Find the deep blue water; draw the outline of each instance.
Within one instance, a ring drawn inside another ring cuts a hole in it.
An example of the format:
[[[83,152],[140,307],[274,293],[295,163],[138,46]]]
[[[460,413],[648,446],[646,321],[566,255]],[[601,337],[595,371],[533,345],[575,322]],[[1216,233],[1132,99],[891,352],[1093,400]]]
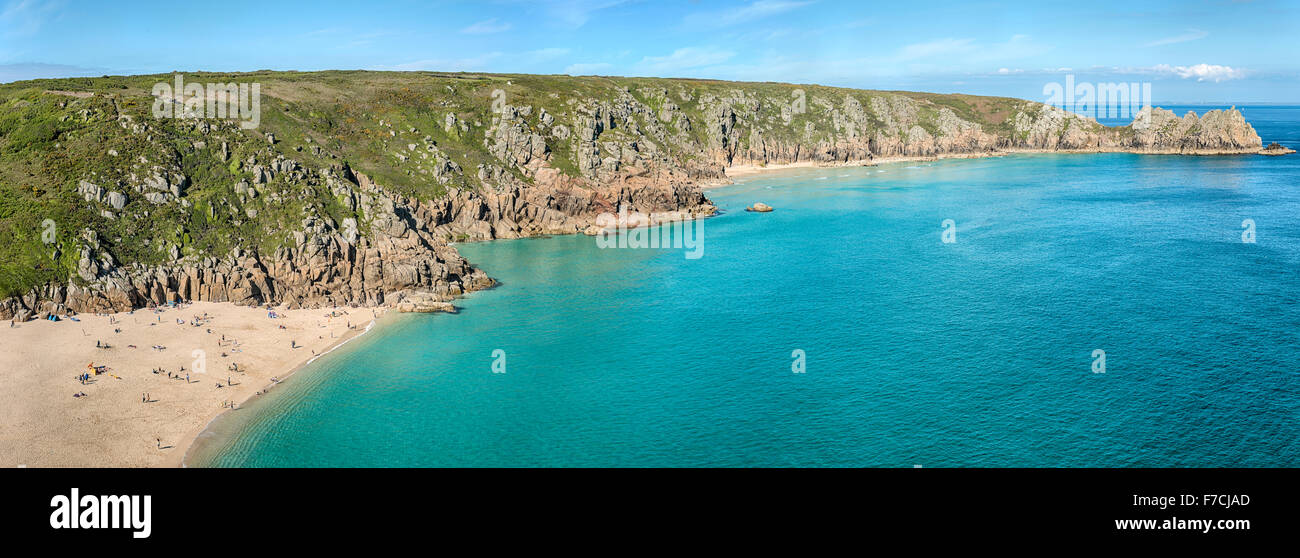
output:
[[[751,178],[709,194],[726,212],[704,222],[704,257],[692,261],[671,250],[598,249],[593,238],[574,236],[461,245],[462,252],[503,284],[463,299],[461,315],[389,315],[369,334],[316,362],[263,399],[221,421],[191,463],[224,466],[1171,466],[1298,466],[1300,458],[1300,156],[1195,157],[1100,154],[1035,155],[861,168],[793,171]],[[1297,117],[1287,123],[1256,127],[1295,139]],[[791,373],[792,350],[806,353],[806,373]],[[1244,219],[1255,220],[1257,243],[1242,243]],[[941,242],[943,220],[956,222],[956,243]],[[778,208],[767,215],[740,211],[757,200]],[[495,349],[506,352],[506,374],[492,373]],[[1106,373],[1093,373],[1094,349],[1106,351]]]

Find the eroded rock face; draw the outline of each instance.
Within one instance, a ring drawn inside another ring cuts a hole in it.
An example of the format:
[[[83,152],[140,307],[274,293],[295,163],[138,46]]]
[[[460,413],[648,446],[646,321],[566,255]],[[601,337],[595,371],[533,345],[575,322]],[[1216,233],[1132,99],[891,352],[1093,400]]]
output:
[[[688,183],[665,183],[633,178],[605,188],[589,189],[549,168],[537,171],[540,186],[516,185],[491,192],[452,189],[445,198],[425,202],[396,195],[377,185],[366,174],[346,172],[348,179],[330,175],[327,180],[338,196],[361,208],[371,220],[370,234],[359,234],[354,223],[337,226],[325,219],[307,217],[290,235],[290,243],[269,255],[237,248],[222,258],[207,258],[164,267],[118,267],[92,236],[81,247],[77,275],[85,284],[47,285],[44,289],[0,302],[0,318],[26,320],[52,314],[110,312],[183,301],[229,302],[240,305],[287,304],[290,308],[336,306],[391,306],[403,311],[452,311],[451,298],[492,286],[495,282],[460,256],[450,242],[581,232],[594,224],[597,215],[623,207],[642,212],[680,211],[682,219],[713,214],[714,208],[695,186]]]
[[[1094,120],[1048,105],[1042,105],[1035,111],[1019,111],[1014,118],[1014,135],[1011,141],[1011,147],[1035,149],[1083,149],[1100,147],[1103,142],[1102,132],[1104,127]]]
[[[159,267],[119,264],[91,233],[66,248],[78,257],[70,278],[0,302],[0,318],[31,319],[52,313],[121,311],[153,304],[195,300],[253,305],[284,303],[294,307],[388,305],[412,311],[447,311],[454,296],[493,285],[493,281],[459,255],[452,243],[551,234],[597,234],[596,216],[626,208],[632,212],[667,214],[682,219],[711,215],[715,209],[698,187],[702,180],[726,180],[726,167],[806,162],[840,164],[886,157],[926,157],[1019,149],[1123,151],[1159,153],[1259,153],[1262,141],[1236,109],[1179,117],[1163,109],[1144,110],[1129,127],[1107,128],[1088,118],[1030,101],[999,100],[993,105],[937,104],[922,96],[819,88],[793,98],[749,88],[699,90],[669,82],[663,86],[618,87],[600,98],[571,98],[550,108],[504,105],[493,107],[490,124],[483,126],[471,111],[437,113],[444,137],[437,140],[410,127],[384,151],[399,167],[431,177],[445,193],[433,199],[411,199],[346,167],[317,170],[285,156],[291,148],[266,136],[253,150],[236,135],[209,138],[221,146],[212,156],[247,171],[220,208],[242,218],[257,219],[258,211],[244,202],[273,203],[311,187],[325,186],[337,201],[359,217],[339,222],[311,213],[279,232],[285,240],[273,253],[258,253],[253,242],[222,256],[184,256],[173,242],[156,247],[174,263]],[[77,201],[107,219],[126,219],[141,212],[190,208],[185,168],[151,124],[119,116],[121,130],[157,144],[152,152],[132,160],[129,173],[120,177],[88,176],[76,186]],[[436,143],[463,140],[482,147],[485,158],[467,159]],[[380,119],[382,137],[395,139],[399,131]],[[307,149],[320,157],[323,147],[309,142]],[[216,132],[201,122],[203,135]]]
[[[1136,115],[1132,124],[1122,128],[1110,128],[1101,125],[1094,120],[1043,104],[1037,111],[1019,112],[1015,118],[1015,135],[1011,147],[1041,149],[1119,151],[1143,153],[1184,153],[1189,154],[1212,153],[1218,154],[1259,152],[1262,145],[1261,139],[1237,109],[1212,110],[1199,117],[1192,111],[1180,118],[1170,111],[1159,108],[1144,108]]]
[[[1262,145],[1261,139],[1239,111],[1233,109],[1208,111],[1199,117],[1190,111],[1180,118],[1170,111],[1158,108],[1141,110],[1134,122],[1134,138],[1128,146],[1137,149],[1177,152],[1258,152]]]
[[[432,208],[402,200],[395,201],[390,195],[363,178],[357,195],[380,226],[380,233],[364,237],[312,217],[305,218],[288,245],[269,255],[236,249],[221,259],[209,258],[168,267],[116,267],[95,255],[96,246],[83,246],[77,275],[89,284],[49,286],[35,296],[0,302],[0,317],[27,318],[49,313],[80,312],[115,312],[155,304],[185,301],[231,302],[239,305],[288,304],[291,308],[341,305],[374,306],[384,304],[389,293],[415,292],[444,301],[461,294],[491,286],[493,281],[466,261],[432,228],[437,218]]]
[[[1095,120],[1047,105],[1025,101],[1007,119],[1012,130],[1009,135],[997,135],[986,130],[986,125],[966,120],[947,107],[941,107],[924,127],[918,101],[902,95],[872,95],[864,106],[855,94],[839,99],[816,97],[809,100],[829,114],[830,140],[824,136],[813,121],[806,122],[801,134],[792,140],[788,135],[778,138],[752,124],[760,114],[746,112],[748,97],[739,93],[731,98],[713,101],[718,104],[708,113],[709,159],[724,165],[759,165],[807,162],[830,164],[872,160],[884,157],[920,157],[959,154],[978,154],[1007,149],[1124,151],[1154,153],[1258,153],[1263,142],[1237,109],[1212,110],[1199,117],[1192,112],[1180,118],[1160,108],[1141,111],[1129,127],[1105,127]]]

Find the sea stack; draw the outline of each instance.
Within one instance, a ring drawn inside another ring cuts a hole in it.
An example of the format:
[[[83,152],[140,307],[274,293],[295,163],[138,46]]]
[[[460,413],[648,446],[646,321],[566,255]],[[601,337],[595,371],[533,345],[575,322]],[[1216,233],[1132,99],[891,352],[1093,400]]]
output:
[[[1272,142],[1258,153],[1262,155],[1275,156],[1283,155],[1295,153],[1295,150],[1283,146],[1276,142]]]

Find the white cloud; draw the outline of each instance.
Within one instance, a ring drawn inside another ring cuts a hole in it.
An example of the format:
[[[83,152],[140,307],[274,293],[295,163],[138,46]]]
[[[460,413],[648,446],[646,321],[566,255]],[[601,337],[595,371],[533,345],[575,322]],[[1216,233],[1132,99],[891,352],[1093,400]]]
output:
[[[377,70],[400,71],[489,71],[488,64],[503,55],[499,52],[492,52],[470,58],[452,59],[426,59],[388,66],[378,66],[371,68]]]
[[[548,16],[562,25],[574,29],[580,28],[587,23],[595,12],[620,5],[628,0],[545,0],[541,2],[534,0],[526,0],[528,4],[538,3],[542,4]]]
[[[971,50],[973,39],[944,38],[926,42],[907,45],[900,50],[896,59],[902,61],[909,61]]]
[[[691,24],[713,26],[730,26],[748,22],[788,12],[813,3],[812,1],[787,0],[758,0],[746,5],[725,10],[693,13],[687,16],[686,21]]]
[[[17,64],[0,64],[0,83],[8,83],[13,81],[33,79],[95,76],[106,75],[113,72],[103,68],[90,68],[59,64],[33,63],[19,63]]]
[[[1245,78],[1245,71],[1227,66],[1202,63],[1190,66],[1174,66],[1163,64],[1151,67],[1156,73],[1171,74],[1186,79],[1194,78],[1198,81],[1209,81],[1218,82],[1235,79]]]
[[[613,66],[608,63],[574,63],[565,68],[564,73],[570,75],[590,75],[597,74],[604,70],[611,68]]]
[[[1205,31],[1196,29],[1188,29],[1186,33],[1180,35],[1164,38],[1146,43],[1141,46],[1146,47],[1150,47],[1174,44],[1197,40],[1207,37],[1209,33]]]
[[[720,64],[734,57],[734,52],[709,48],[688,47],[677,49],[671,55],[656,57],[645,57],[638,64],[639,72],[651,75],[666,75],[676,71]]]
[[[301,37],[311,37],[340,34],[346,31],[344,29],[336,27],[331,27],[327,28],[322,28],[300,34]]]
[[[886,70],[898,73],[918,74],[927,72],[968,71],[972,67],[995,67],[1002,68],[1001,64],[1025,58],[1050,50],[1051,46],[1036,44],[1028,35],[1016,34],[1002,42],[992,43],[980,42],[970,38],[941,38],[919,43],[905,45],[893,54],[876,58],[874,63]],[[1008,73],[1013,71],[1006,66]]]
[[[535,61],[549,61],[566,55],[570,53],[570,48],[550,47],[527,52],[527,57]]]
[[[18,37],[35,35],[47,21],[57,16],[63,5],[63,0],[42,1],[38,0],[14,0],[6,4],[0,14],[0,29],[4,29],[4,35]]]
[[[500,22],[495,18],[493,18],[472,24],[462,29],[460,33],[469,34],[489,34],[503,32],[513,28],[509,22]]]
[[[1025,34],[1009,36],[1006,41],[989,43],[961,37],[942,38],[904,46],[892,52],[845,58],[794,56],[773,51],[756,59],[744,57],[707,67],[708,77],[720,79],[806,83],[879,88],[894,84],[902,85],[924,76],[964,77],[974,75],[999,75],[1027,74],[1032,71],[1011,66],[1011,62],[1038,55],[1051,49],[1051,45],[1038,44]],[[972,74],[970,68],[987,68],[986,73]],[[998,68],[1006,68],[1005,74],[996,73]],[[653,71],[643,75],[655,75]]]

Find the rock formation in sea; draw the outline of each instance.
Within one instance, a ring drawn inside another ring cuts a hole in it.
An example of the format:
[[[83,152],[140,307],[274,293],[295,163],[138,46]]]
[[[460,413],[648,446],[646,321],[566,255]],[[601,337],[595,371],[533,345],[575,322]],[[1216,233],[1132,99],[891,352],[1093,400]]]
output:
[[[1276,142],[1272,142],[1260,152],[1261,155],[1274,156],[1290,154],[1297,152],[1293,149],[1288,148]]]

